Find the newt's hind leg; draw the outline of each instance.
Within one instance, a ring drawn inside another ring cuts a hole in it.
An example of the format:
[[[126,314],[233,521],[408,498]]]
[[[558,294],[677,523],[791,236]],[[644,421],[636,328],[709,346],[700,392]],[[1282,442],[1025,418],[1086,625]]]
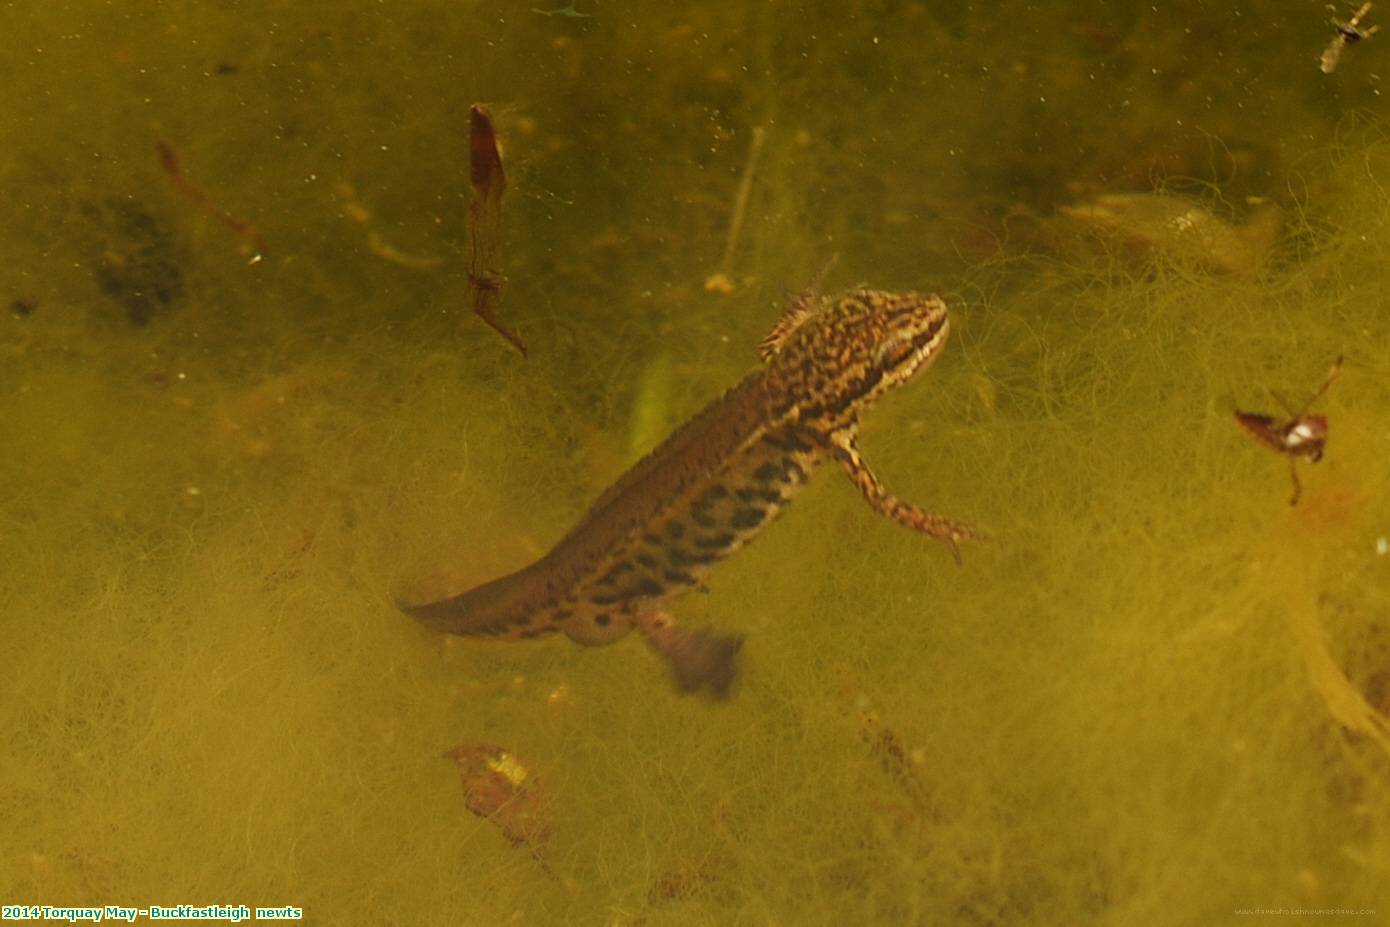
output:
[[[668,661],[679,689],[685,693],[696,692],[707,686],[718,699],[726,699],[737,674],[735,658],[742,644],[742,637],[720,635],[708,630],[692,630],[679,627],[665,610],[652,609],[642,613],[637,619],[650,647]]]
[[[850,429],[842,429],[831,434],[830,441],[834,455],[865,498],[876,511],[910,528],[922,532],[947,544],[956,562],[962,563],[958,543],[964,540],[981,539],[983,535],[963,523],[926,511],[887,492],[877,477],[863,460],[858,449],[855,432]]]

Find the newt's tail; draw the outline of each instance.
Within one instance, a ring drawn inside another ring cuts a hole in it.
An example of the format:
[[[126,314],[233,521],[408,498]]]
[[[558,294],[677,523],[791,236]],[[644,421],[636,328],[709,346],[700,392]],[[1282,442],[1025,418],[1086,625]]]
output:
[[[529,567],[452,596],[422,604],[410,604],[396,599],[397,608],[436,631],[458,635],[513,639],[537,636],[558,629],[550,622],[538,622],[535,617],[538,611],[531,603],[529,593],[533,590]]]

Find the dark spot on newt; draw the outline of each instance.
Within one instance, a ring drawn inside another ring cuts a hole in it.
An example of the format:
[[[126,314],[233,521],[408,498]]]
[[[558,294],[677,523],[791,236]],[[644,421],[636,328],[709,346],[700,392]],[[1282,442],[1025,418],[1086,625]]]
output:
[[[808,453],[814,449],[813,445],[807,442],[798,431],[788,431],[780,434],[770,434],[764,437],[763,442],[781,451],[793,451]]]
[[[782,477],[784,473],[784,468],[780,463],[769,462],[763,464],[756,469],[753,474],[754,479],[760,482],[770,482]]]
[[[598,581],[602,584],[611,584],[621,575],[634,569],[633,564],[628,561],[619,561]]]
[[[742,530],[755,527],[761,523],[766,516],[766,510],[748,507],[736,509],[732,514],[729,522],[731,527]]]
[[[654,580],[648,577],[641,580],[637,586],[633,594],[637,596],[650,597],[654,597],[660,595],[664,588]]]
[[[710,550],[722,550],[731,546],[735,539],[735,535],[729,532],[724,532],[713,536],[696,538],[693,542],[699,548]]]
[[[715,554],[688,551],[677,548],[673,548],[668,551],[668,558],[671,565],[677,567],[684,567],[704,565],[715,562],[719,557]]]
[[[750,503],[763,502],[770,504],[779,504],[784,501],[780,491],[776,489],[761,489],[749,487],[737,489],[736,495],[741,501]]]
[[[698,497],[691,505],[692,512],[699,514],[707,514],[723,499],[728,497],[729,493],[728,489],[722,484],[714,484]]]

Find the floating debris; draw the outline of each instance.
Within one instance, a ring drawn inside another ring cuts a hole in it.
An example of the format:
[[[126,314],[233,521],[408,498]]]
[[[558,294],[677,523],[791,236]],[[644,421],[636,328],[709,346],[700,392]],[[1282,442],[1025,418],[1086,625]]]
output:
[[[342,218],[365,229],[368,249],[373,255],[412,270],[427,271],[436,269],[444,264],[444,259],[439,257],[409,254],[398,249],[375,230],[368,228],[372,221],[372,211],[359,201],[355,188],[348,182],[338,184],[336,191],[341,201]]]
[[[257,229],[248,222],[233,216],[221,209],[204,190],[192,182],[183,171],[175,151],[167,142],[160,141],[155,144],[161,165],[175,188],[201,210],[232,231],[246,242],[250,264],[256,264],[263,260],[267,250],[265,240]]]
[[[591,14],[588,14],[578,11],[575,4],[576,0],[572,0],[566,7],[547,10],[532,7],[531,12],[546,16],[553,16],[557,15],[569,18],[591,18]]]
[[[746,215],[756,169],[766,137],[766,129],[760,125],[752,128],[748,153],[735,198],[719,271],[707,278],[703,285],[707,292],[719,295],[730,295],[735,289],[732,272],[734,257]]]
[[[518,333],[497,319],[495,312],[505,280],[501,272],[501,201],[507,183],[490,111],[483,104],[474,104],[470,109],[470,173],[473,194],[468,213],[468,260],[467,267],[473,312],[516,347],[525,356],[528,350]]]
[[[463,786],[466,805],[471,812],[494,823],[514,846],[526,846],[534,852],[547,842],[551,834],[548,796],[533,771],[514,754],[494,744],[481,743],[460,745],[444,755],[458,765]]]
[[[1289,504],[1296,505],[1301,495],[1301,487],[1295,463],[1300,456],[1316,463],[1323,457],[1328,429],[1326,416],[1305,414],[1308,407],[1325,393],[1332,383],[1340,374],[1343,358],[1339,356],[1320,386],[1298,411],[1293,411],[1279,395],[1274,394],[1290,417],[1284,420],[1258,413],[1235,411],[1236,421],[1265,446],[1288,456],[1293,489]]]
[[[724,296],[732,294],[736,288],[734,281],[725,273],[721,271],[711,275],[704,281],[703,287],[706,292],[716,295]]]
[[[435,269],[443,264],[443,259],[431,256],[420,256],[408,254],[401,251],[382,238],[377,232],[368,230],[367,235],[368,250],[373,254],[391,262],[410,269],[424,271]]]
[[[1283,224],[1282,211],[1274,204],[1261,204],[1244,224],[1237,226],[1217,217],[1200,204],[1186,198],[1163,193],[1120,193],[1103,195],[1085,204],[1061,207],[1059,213],[1074,223],[1081,232],[1110,240],[1142,256],[1157,253],[1184,264],[1215,271],[1241,275],[1254,275],[1266,264],[1278,240]]]
[[[870,749],[882,768],[912,801],[924,808],[928,806],[928,792],[920,776],[920,770],[925,762],[925,753],[920,747],[912,750],[905,748],[896,732],[884,723],[878,712],[861,705],[858,712],[861,738]]]
[[[1380,30],[1378,25],[1364,30],[1360,28],[1361,20],[1369,13],[1373,6],[1372,2],[1365,2],[1357,9],[1349,20],[1343,22],[1334,17],[1331,21],[1336,30],[1336,34],[1322,53],[1320,60],[1320,68],[1323,74],[1330,74],[1335,70],[1345,49],[1350,45],[1371,37]]]

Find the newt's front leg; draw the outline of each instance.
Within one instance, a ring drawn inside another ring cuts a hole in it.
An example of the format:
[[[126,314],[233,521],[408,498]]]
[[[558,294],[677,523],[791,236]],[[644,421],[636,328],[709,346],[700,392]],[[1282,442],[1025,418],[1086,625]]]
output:
[[[845,428],[831,433],[830,440],[834,455],[864,497],[876,511],[912,529],[923,532],[947,544],[957,564],[962,563],[958,543],[963,540],[979,539],[983,536],[963,523],[926,511],[887,492],[877,477],[863,460],[858,449],[855,431],[851,428]]]

